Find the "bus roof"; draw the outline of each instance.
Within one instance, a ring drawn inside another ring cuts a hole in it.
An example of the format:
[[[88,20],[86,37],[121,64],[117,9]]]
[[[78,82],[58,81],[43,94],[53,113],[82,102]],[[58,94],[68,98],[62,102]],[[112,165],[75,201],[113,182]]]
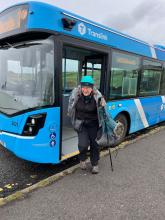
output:
[[[89,41],[113,47],[122,50],[149,57],[164,61],[165,61],[165,47],[158,45],[153,46],[143,41],[130,36],[87,19],[57,7],[46,3],[32,1],[28,1],[23,3],[17,4],[6,9],[0,13],[0,39],[6,36],[10,36],[13,32],[9,33],[8,31],[11,27],[11,17],[15,19],[14,14],[18,14],[18,18],[21,18],[20,13],[22,16],[22,11],[26,9],[28,13],[25,25],[24,21],[24,27],[21,31],[30,31],[34,30],[53,31],[63,34]],[[10,27],[7,31],[7,35],[1,34],[1,30],[5,30],[6,27],[9,21],[10,18]],[[12,13],[12,11],[18,9],[17,13]],[[15,21],[16,24],[20,22]],[[23,15],[25,16],[25,12]]]

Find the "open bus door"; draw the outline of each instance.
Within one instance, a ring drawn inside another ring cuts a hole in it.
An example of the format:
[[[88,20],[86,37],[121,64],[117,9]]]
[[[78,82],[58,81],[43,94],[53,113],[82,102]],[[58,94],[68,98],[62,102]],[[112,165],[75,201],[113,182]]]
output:
[[[105,60],[107,56],[103,54],[94,52],[92,51],[82,50],[75,48],[69,48],[65,47],[63,53],[63,77],[62,81],[63,81],[62,107],[62,139],[61,160],[63,160],[78,154],[79,153],[78,148],[78,141],[77,134],[74,130],[71,124],[70,119],[67,115],[68,104],[69,100],[70,94],[73,88],[77,87],[83,75],[90,75],[94,78],[96,85],[96,86],[100,91],[101,89],[101,76],[103,76],[105,72],[106,67],[105,66]]]

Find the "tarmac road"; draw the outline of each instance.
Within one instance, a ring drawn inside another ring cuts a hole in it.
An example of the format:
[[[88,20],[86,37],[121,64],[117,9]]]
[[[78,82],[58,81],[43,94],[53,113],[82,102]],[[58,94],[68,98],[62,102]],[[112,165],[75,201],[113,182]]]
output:
[[[6,149],[1,146],[0,147],[0,198],[3,198],[9,195],[18,190],[23,189],[29,186],[34,184],[39,181],[46,178],[67,168],[79,162],[76,158],[71,159],[71,160],[58,165],[44,164],[40,164],[34,163],[27,161],[25,161],[17,157],[10,152]]]
[[[114,172],[111,172],[109,161],[109,156],[100,159],[100,172],[97,176],[90,173],[90,166],[87,171],[83,171],[78,168],[74,173],[63,178],[49,186],[37,190],[30,194],[22,200],[11,203],[1,208],[0,213],[0,220],[34,220],[54,220],[59,219],[64,220],[73,219],[80,220],[82,219],[99,220],[164,220],[165,218],[165,134],[165,130],[163,130],[139,140],[134,143],[129,145],[125,148],[120,150],[116,159],[113,159],[114,165]]]

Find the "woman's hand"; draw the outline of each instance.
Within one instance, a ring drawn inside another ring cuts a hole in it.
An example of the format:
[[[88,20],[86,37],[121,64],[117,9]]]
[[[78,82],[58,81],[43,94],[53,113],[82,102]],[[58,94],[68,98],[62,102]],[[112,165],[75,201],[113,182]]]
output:
[[[101,106],[104,107],[106,106],[106,102],[104,98],[102,96],[100,103]]]

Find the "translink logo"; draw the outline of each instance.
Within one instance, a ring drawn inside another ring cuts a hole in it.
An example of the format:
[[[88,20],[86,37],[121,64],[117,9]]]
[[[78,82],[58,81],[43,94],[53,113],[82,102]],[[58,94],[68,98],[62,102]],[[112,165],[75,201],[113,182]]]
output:
[[[81,35],[87,34],[86,33],[86,26],[82,23],[81,22],[78,26],[78,30]]]
[[[97,30],[98,31],[94,30],[92,29],[94,28],[89,28],[85,26],[83,22],[82,22],[78,24],[78,32],[82,35],[88,34],[88,35],[93,37],[96,38],[107,41],[108,40],[108,36],[105,34]]]

